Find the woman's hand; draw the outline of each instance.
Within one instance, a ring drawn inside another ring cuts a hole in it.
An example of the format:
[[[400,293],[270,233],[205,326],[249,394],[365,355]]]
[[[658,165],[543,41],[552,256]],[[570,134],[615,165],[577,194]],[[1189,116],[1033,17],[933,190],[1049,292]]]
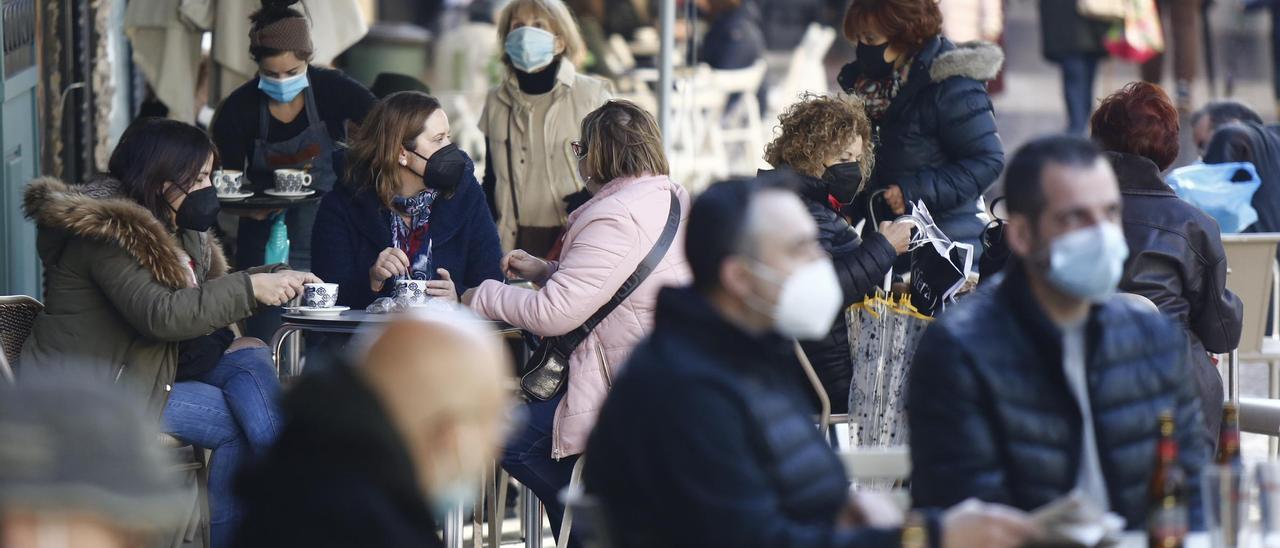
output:
[[[474,299],[474,296],[477,289],[473,287],[464,292],[461,297],[461,301],[463,305],[470,307]]]
[[[450,273],[445,269],[436,269],[440,279],[428,281],[426,293],[433,298],[443,299],[449,302],[458,302],[458,297],[454,282],[452,281]]]
[[[371,291],[378,292],[382,290],[386,280],[395,276],[404,276],[409,274],[410,263],[406,254],[399,249],[388,247],[379,254],[369,273]]]
[[[1025,512],[998,504],[983,503],[975,499],[970,499],[946,511],[942,519],[942,548],[955,548],[973,546],[981,546],[993,548],[1015,548],[1021,546],[1036,534],[1036,529]]]
[[[509,279],[521,279],[529,281],[541,286],[545,284],[550,275],[550,263],[542,259],[533,256],[522,250],[514,250],[506,255],[501,261],[500,266],[505,276]]]
[[[885,200],[886,204],[895,215],[902,215],[906,213],[905,201],[901,190],[898,185],[889,185],[886,189],[882,196]]]
[[[900,255],[906,252],[909,246],[912,235],[913,225],[909,223],[899,223],[891,221],[881,221],[878,232],[884,236],[894,248],[897,254]]]
[[[273,273],[263,273],[250,275],[255,300],[266,306],[280,306],[287,303],[303,292],[303,285],[307,283],[324,283],[319,278],[310,273],[285,270]]]

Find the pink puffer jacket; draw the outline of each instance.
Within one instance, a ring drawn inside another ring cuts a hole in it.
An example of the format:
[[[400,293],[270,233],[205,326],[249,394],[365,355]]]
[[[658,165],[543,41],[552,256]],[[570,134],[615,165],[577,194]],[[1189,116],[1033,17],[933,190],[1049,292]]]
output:
[[[470,307],[489,319],[501,320],[541,336],[560,336],[581,325],[616,293],[617,289],[632,274],[660,236],[670,210],[670,190],[680,198],[682,214],[678,235],[658,266],[638,288],[595,328],[570,357],[567,393],[555,412],[552,457],[558,459],[581,453],[614,378],[634,347],[652,328],[658,291],[663,287],[688,284],[692,277],[684,253],[684,235],[690,200],[684,188],[663,176],[615,179],[569,217],[561,260],[552,264],[552,274],[545,287],[537,291],[511,286],[490,279],[478,287]]]

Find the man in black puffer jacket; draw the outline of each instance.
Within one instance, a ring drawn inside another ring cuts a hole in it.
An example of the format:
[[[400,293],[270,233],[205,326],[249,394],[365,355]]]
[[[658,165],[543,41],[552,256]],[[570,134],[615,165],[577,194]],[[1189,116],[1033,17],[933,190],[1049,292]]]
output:
[[[1164,317],[1110,297],[1120,277],[1127,249],[1120,225],[1120,194],[1110,164],[1090,142],[1074,137],[1051,137],[1032,141],[1016,154],[1007,173],[1009,221],[1005,231],[1016,260],[1000,279],[959,303],[928,329],[919,345],[909,383],[913,504],[926,507],[952,504],[970,496],[1032,510],[1078,489],[1095,503],[1125,518],[1129,529],[1142,529],[1146,521],[1147,488],[1155,463],[1159,416],[1167,411],[1175,414],[1179,463],[1185,472],[1191,528],[1201,527],[1200,472],[1210,457],[1198,398],[1191,378],[1185,334]]]
[[[795,331],[795,312],[830,310],[834,280],[810,280],[803,286],[827,288],[817,292],[792,287],[765,289],[779,278],[790,279],[828,260],[815,243],[816,229],[790,190],[760,188],[745,180],[713,184],[693,205],[688,221],[686,250],[695,283],[693,288],[666,288],[660,295],[653,334],[637,347],[603,407],[588,446],[582,475],[585,491],[599,501],[603,522],[595,527],[607,531],[617,547],[858,548],[902,546],[904,538],[923,534],[922,546],[1008,548],[1020,545],[1031,532],[1025,513],[975,502],[944,513],[915,512],[904,529],[897,519],[865,520],[884,500],[850,493],[844,467],[818,431],[805,397],[810,388],[791,373],[799,367],[792,342],[784,334]],[[825,312],[801,320],[811,327],[831,318]]]

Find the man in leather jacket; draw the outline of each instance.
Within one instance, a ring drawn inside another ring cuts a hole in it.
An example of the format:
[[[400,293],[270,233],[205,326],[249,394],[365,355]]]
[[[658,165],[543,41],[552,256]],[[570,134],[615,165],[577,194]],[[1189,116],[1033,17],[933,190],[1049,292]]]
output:
[[[1120,225],[1121,197],[1111,166],[1093,144],[1080,138],[1063,136],[1036,139],[1017,152],[1006,175],[1009,218],[1005,233],[1015,259],[1001,278],[962,301],[930,327],[919,344],[909,384],[913,503],[921,507],[946,506],[971,496],[1032,511],[1077,489],[1094,503],[1125,518],[1128,528],[1141,529],[1146,522],[1147,488],[1155,463],[1160,415],[1171,412],[1175,418],[1179,462],[1186,475],[1190,526],[1201,527],[1200,471],[1209,459],[1199,399],[1191,382],[1185,333],[1162,316],[1112,297],[1128,252]]]

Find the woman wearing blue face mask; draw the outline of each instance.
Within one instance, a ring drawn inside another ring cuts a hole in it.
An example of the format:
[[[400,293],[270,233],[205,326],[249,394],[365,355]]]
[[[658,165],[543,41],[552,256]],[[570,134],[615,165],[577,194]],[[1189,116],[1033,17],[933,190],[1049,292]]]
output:
[[[299,0],[263,0],[263,8],[251,15],[250,54],[258,65],[258,77],[239,87],[221,103],[211,127],[212,138],[223,155],[224,169],[245,171],[247,182],[256,190],[273,189],[276,169],[303,169],[313,177],[311,188],[323,193],[333,189],[338,179],[333,156],[339,142],[346,140],[348,123],[360,123],[376,101],[370,90],[338,71],[308,66],[314,50],[308,20],[298,11],[289,7]],[[302,270],[311,269],[311,230],[318,206],[314,204],[289,209],[285,214],[290,244],[289,265]],[[264,264],[266,245],[274,219],[260,217],[240,219],[235,259],[238,268]],[[270,336],[275,321],[257,316],[248,325],[250,333],[261,337]]]
[[[488,95],[479,125],[486,138],[487,151],[484,185],[504,250],[523,249],[542,258],[552,249],[567,218],[565,198],[583,190],[571,144],[577,137],[581,119],[612,97],[605,81],[577,73],[575,66],[586,51],[571,12],[561,0],[512,0],[499,14],[497,25],[504,52],[503,60],[509,70],[508,78]]]

